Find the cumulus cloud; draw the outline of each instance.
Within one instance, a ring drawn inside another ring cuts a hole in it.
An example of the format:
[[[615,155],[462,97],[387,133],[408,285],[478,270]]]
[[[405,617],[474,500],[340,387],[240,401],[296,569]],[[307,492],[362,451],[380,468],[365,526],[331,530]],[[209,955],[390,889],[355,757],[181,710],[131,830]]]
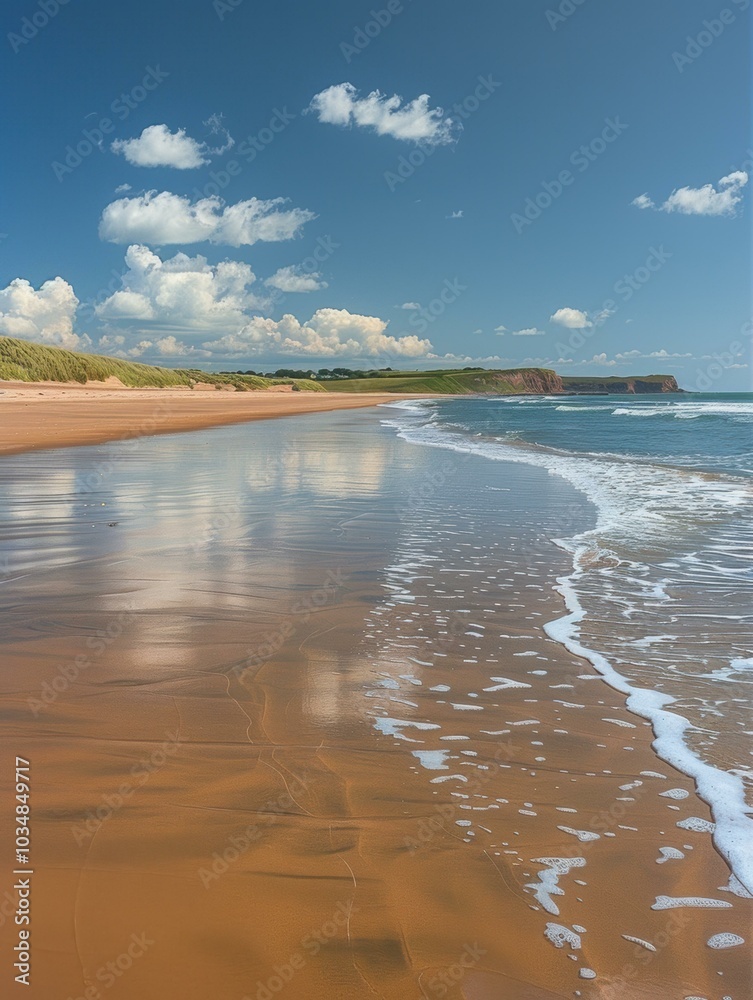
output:
[[[183,357],[190,354],[198,353],[202,356],[206,356],[207,352],[196,352],[194,347],[178,340],[173,334],[157,340],[154,346],[159,354],[164,357]]]
[[[297,235],[304,224],[316,217],[313,212],[296,208],[280,210],[289,200],[284,198],[265,200],[254,198],[229,205],[216,196],[204,198],[192,203],[189,197],[153,190],[136,197],[119,199],[106,206],[100,219],[99,234],[101,239],[114,243],[187,244],[206,241],[238,247],[263,242],[276,242],[290,239]]]
[[[327,288],[328,284],[321,279],[321,274],[317,272],[307,272],[296,266],[288,266],[279,269],[270,278],[266,279],[265,284],[270,287],[275,288],[285,293],[305,293]]]
[[[201,254],[191,258],[182,252],[165,261],[142,244],[128,247],[125,258],[127,269],[122,278],[123,288],[115,292],[96,307],[96,317],[109,322],[137,323],[142,327],[211,331],[243,326],[247,321],[249,311],[260,308],[265,303],[249,290],[256,279],[249,264],[227,260],[212,267]]]
[[[133,165],[143,167],[170,167],[181,170],[197,168],[210,162],[206,154],[206,144],[199,142],[187,135],[185,129],[180,129],[173,134],[165,123],[146,127],[139,137],[123,140],[115,140],[111,145],[113,152],[124,155],[127,161]]]
[[[342,309],[325,308],[316,311],[309,321],[302,325],[294,316],[286,314],[280,320],[258,317],[252,319],[238,332],[228,334],[216,340],[205,342],[202,346],[210,351],[236,357],[276,354],[317,357],[348,357],[355,358],[391,355],[408,358],[426,357],[432,347],[430,340],[421,340],[415,335],[396,337],[384,333],[388,324],[380,318],[354,314]]]
[[[71,285],[59,276],[43,283],[37,291],[27,279],[17,278],[0,291],[0,333],[11,337],[42,342],[70,349],[86,346],[88,339],[73,332],[73,326],[79,301]]]
[[[131,190],[131,185],[127,183],[124,183],[115,188],[115,194],[120,194],[125,193]]]
[[[429,95],[421,95],[405,105],[399,95],[388,96],[376,89],[363,98],[359,98],[357,88],[350,83],[342,83],[323,90],[313,98],[308,110],[316,113],[320,122],[346,127],[352,125],[374,129],[379,135],[388,135],[396,139],[433,146],[452,143],[460,126],[455,120],[445,117],[443,108],[429,108]]]
[[[457,210],[459,211],[454,211],[448,216],[445,218],[452,219],[458,219],[463,218],[464,214],[464,210]]]
[[[502,336],[508,332],[506,327],[503,325],[499,325],[501,326],[496,327],[494,331],[497,335]]]
[[[735,171],[719,179],[716,189],[710,182],[699,188],[684,187],[674,190],[664,203],[657,206],[649,196],[645,193],[633,200],[632,204],[641,209],[652,209],[670,213],[674,212],[689,215],[714,216],[734,216],[738,204],[742,201],[743,191],[748,182],[748,174],[743,171]]]
[[[525,336],[544,335],[546,332],[535,327],[526,328],[516,331],[512,331],[512,336]]]
[[[590,360],[580,362],[581,364],[588,365],[592,365],[606,367],[612,367],[616,366],[617,362],[616,360],[608,358],[606,353],[603,352],[599,354],[595,354]]]
[[[223,127],[220,115],[213,115],[203,124],[209,127],[211,134],[220,134],[224,137],[220,148],[211,148],[205,141],[198,141],[187,135],[185,129],[179,129],[173,133],[166,124],[159,124],[146,127],[139,137],[123,140],[115,140],[110,146],[115,153],[122,153],[127,161],[135,166],[146,167],[169,167],[182,170],[193,169],[209,163],[212,155],[221,155],[234,145],[234,141]]]
[[[404,310],[408,310],[415,311],[421,308],[420,304],[416,302],[410,302],[410,301],[402,304],[399,308]]]
[[[588,314],[580,310],[568,307],[564,307],[557,310],[550,318],[551,321],[569,329],[583,329],[593,326],[587,315]]]

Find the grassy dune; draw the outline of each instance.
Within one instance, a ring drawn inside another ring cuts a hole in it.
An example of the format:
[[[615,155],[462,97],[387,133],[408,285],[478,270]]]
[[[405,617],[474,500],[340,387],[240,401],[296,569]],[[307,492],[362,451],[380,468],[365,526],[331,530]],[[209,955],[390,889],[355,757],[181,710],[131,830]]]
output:
[[[304,391],[325,391],[323,386],[314,381],[305,379],[269,379],[258,376],[232,375],[217,375],[195,370],[163,368],[100,355],[80,353],[6,337],[0,337],[0,380],[31,382],[76,382],[84,384],[90,381],[103,381],[112,376],[117,377],[124,385],[132,387],[154,387],[191,386],[197,383],[213,385],[218,388],[229,385],[240,391],[263,390],[275,385],[294,384]]]

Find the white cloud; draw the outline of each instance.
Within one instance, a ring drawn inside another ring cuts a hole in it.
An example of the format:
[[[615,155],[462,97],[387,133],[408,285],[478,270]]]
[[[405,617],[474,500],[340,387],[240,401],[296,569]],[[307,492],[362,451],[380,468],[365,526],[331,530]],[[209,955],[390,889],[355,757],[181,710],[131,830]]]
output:
[[[420,309],[420,303],[414,302],[404,302],[399,308],[404,310],[408,310],[415,311]]]
[[[128,269],[122,278],[123,288],[114,293],[96,307],[96,315],[102,320],[131,324],[137,320],[141,328],[167,328],[179,330],[224,331],[230,328],[239,328],[248,321],[248,313],[265,304],[249,290],[256,279],[249,264],[228,260],[212,267],[203,256],[190,257],[181,252],[166,261],[143,245],[132,245],[127,250],[125,260]]]
[[[429,340],[421,340],[415,336],[394,337],[386,334],[387,323],[379,318],[353,314],[345,310],[326,308],[318,311],[303,325],[294,316],[287,314],[277,321],[260,317],[253,318],[238,332],[228,334],[215,341],[205,342],[202,346],[210,351],[237,357],[275,354],[318,357],[348,357],[352,358],[390,356],[413,358],[426,357],[432,346]]]
[[[606,367],[613,367],[617,364],[616,360],[608,359],[607,354],[603,352],[595,355],[591,359],[579,363],[586,365],[592,365]]]
[[[535,326],[531,328],[527,328],[516,331],[512,331],[512,336],[527,336],[544,335],[545,331],[537,329]]]
[[[501,326],[496,327],[494,331],[497,335],[501,336],[506,334],[507,332],[507,328],[503,325],[499,325]]]
[[[645,355],[646,358],[662,359],[667,358],[690,358],[694,356],[690,353],[669,353],[664,349],[659,350]]]
[[[206,154],[206,144],[189,137],[184,128],[172,133],[165,123],[146,127],[139,137],[125,140],[115,140],[110,146],[115,153],[122,153],[127,161],[133,165],[143,167],[170,167],[181,170],[197,168],[210,162]]]
[[[440,108],[429,109],[429,96],[425,94],[404,105],[402,98],[396,95],[389,97],[376,89],[363,98],[359,98],[357,89],[351,83],[342,83],[331,87],[314,96],[308,110],[315,112],[320,122],[343,126],[353,125],[371,128],[380,135],[389,135],[396,139],[416,142],[434,146],[453,142],[460,125],[452,119],[444,117],[444,111]]]
[[[445,218],[452,219],[458,219],[463,218],[464,214],[463,209],[458,211],[454,211],[448,216]]]
[[[317,272],[306,272],[296,266],[287,266],[280,269],[273,275],[265,281],[266,285],[287,293],[303,293],[315,291],[328,287],[327,283],[321,280],[321,274]]]
[[[115,194],[120,194],[125,193],[131,190],[131,185],[127,183],[124,183],[115,188]]]
[[[164,357],[182,357],[196,352],[194,348],[182,341],[180,341],[173,335],[169,335],[156,341],[155,346],[159,354]],[[206,356],[206,352],[199,352],[202,356]]]
[[[694,357],[689,353],[671,353],[664,349],[646,353],[634,349],[634,350],[615,354],[615,358],[620,361],[639,359],[681,359]]]
[[[139,137],[125,140],[115,140],[110,146],[115,153],[122,153],[127,161],[135,166],[146,167],[170,167],[181,170],[197,168],[210,162],[212,155],[221,155],[234,145],[234,141],[222,124],[222,116],[214,114],[204,123],[213,135],[221,134],[224,142],[220,148],[212,148],[204,141],[198,141],[187,135],[185,129],[178,129],[174,134],[165,123],[146,127]]]
[[[634,199],[631,203],[634,206],[643,209],[655,208],[655,204],[649,196],[645,192]]]
[[[81,337],[72,331],[79,301],[71,285],[59,276],[47,281],[36,291],[27,279],[16,278],[6,287],[0,290],[0,333],[11,337],[42,342],[70,349],[86,346],[89,342],[87,337]]]
[[[139,357],[153,346],[153,342],[148,340],[142,340],[135,345],[127,352],[130,357]],[[100,339],[100,345],[101,345],[104,338]]]
[[[282,198],[263,200],[253,198],[230,205],[216,196],[204,198],[192,203],[188,197],[153,190],[136,197],[118,199],[105,207],[99,225],[100,239],[115,243],[187,244],[206,241],[238,247],[263,242],[275,242],[294,238],[305,223],[316,217],[311,211],[294,208],[282,212],[279,208],[289,200]]]
[[[719,180],[716,189],[710,182],[699,188],[684,187],[675,189],[663,204],[658,206],[645,193],[639,196],[631,203],[639,208],[690,215],[713,216],[734,215],[737,206],[742,201],[743,191],[748,182],[748,174],[743,171],[735,171]]]
[[[593,326],[587,314],[581,310],[565,307],[557,310],[550,318],[551,321],[569,329],[583,329]]]

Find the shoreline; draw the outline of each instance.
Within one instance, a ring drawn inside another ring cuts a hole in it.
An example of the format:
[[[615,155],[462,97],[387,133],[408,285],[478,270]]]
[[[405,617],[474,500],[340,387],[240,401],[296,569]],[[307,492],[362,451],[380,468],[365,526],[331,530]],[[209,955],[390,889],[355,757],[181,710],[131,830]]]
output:
[[[426,394],[323,393],[197,391],[181,388],[117,388],[111,385],[0,382],[0,456],[53,448],[83,446],[163,434],[177,433],[281,417],[369,407],[402,399],[429,398]]]
[[[658,762],[647,723],[634,715],[587,661],[546,634],[546,623],[561,620],[566,607],[553,585],[570,560],[547,539],[552,525],[587,526],[590,516],[564,482],[545,495],[543,471],[523,464],[507,469],[459,452],[437,462],[436,450],[404,444],[367,412],[345,422],[333,414],[288,427],[268,420],[251,441],[240,427],[226,429],[216,448],[200,447],[186,435],[149,443],[116,461],[93,493],[71,490],[97,468],[98,455],[85,449],[34,454],[2,464],[3,527],[13,542],[2,701],[11,724],[3,739],[8,755],[21,745],[35,766],[36,932],[55,961],[37,959],[35,995],[77,995],[138,926],[156,946],[112,997],[243,997],[270,1000],[282,968],[291,978],[286,997],[328,1000],[336,983],[348,997],[549,1000],[579,991],[585,999],[712,995],[721,970],[728,994],[738,996],[749,981],[743,948],[708,950],[712,934],[747,935],[748,902],[721,890],[730,873],[704,831],[711,818],[688,777]],[[510,490],[487,502],[502,473]],[[717,907],[695,907],[692,897],[718,900]],[[630,890],[615,895],[630,871]]]

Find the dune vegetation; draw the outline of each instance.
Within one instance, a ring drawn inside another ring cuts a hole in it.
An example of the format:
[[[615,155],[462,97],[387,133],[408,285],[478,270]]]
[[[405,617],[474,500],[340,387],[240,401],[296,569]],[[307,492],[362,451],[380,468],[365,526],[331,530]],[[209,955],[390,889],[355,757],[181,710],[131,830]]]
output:
[[[277,385],[290,385],[302,391],[325,391],[324,387],[315,381],[306,379],[272,378],[234,374],[214,374],[192,369],[177,369],[153,366],[112,357],[78,352],[7,337],[0,336],[0,380],[30,382],[74,382],[82,384],[93,381],[102,382],[111,377],[115,377],[128,387],[157,387],[192,386],[196,384],[214,385],[218,389],[229,386],[239,391],[264,390]]]

